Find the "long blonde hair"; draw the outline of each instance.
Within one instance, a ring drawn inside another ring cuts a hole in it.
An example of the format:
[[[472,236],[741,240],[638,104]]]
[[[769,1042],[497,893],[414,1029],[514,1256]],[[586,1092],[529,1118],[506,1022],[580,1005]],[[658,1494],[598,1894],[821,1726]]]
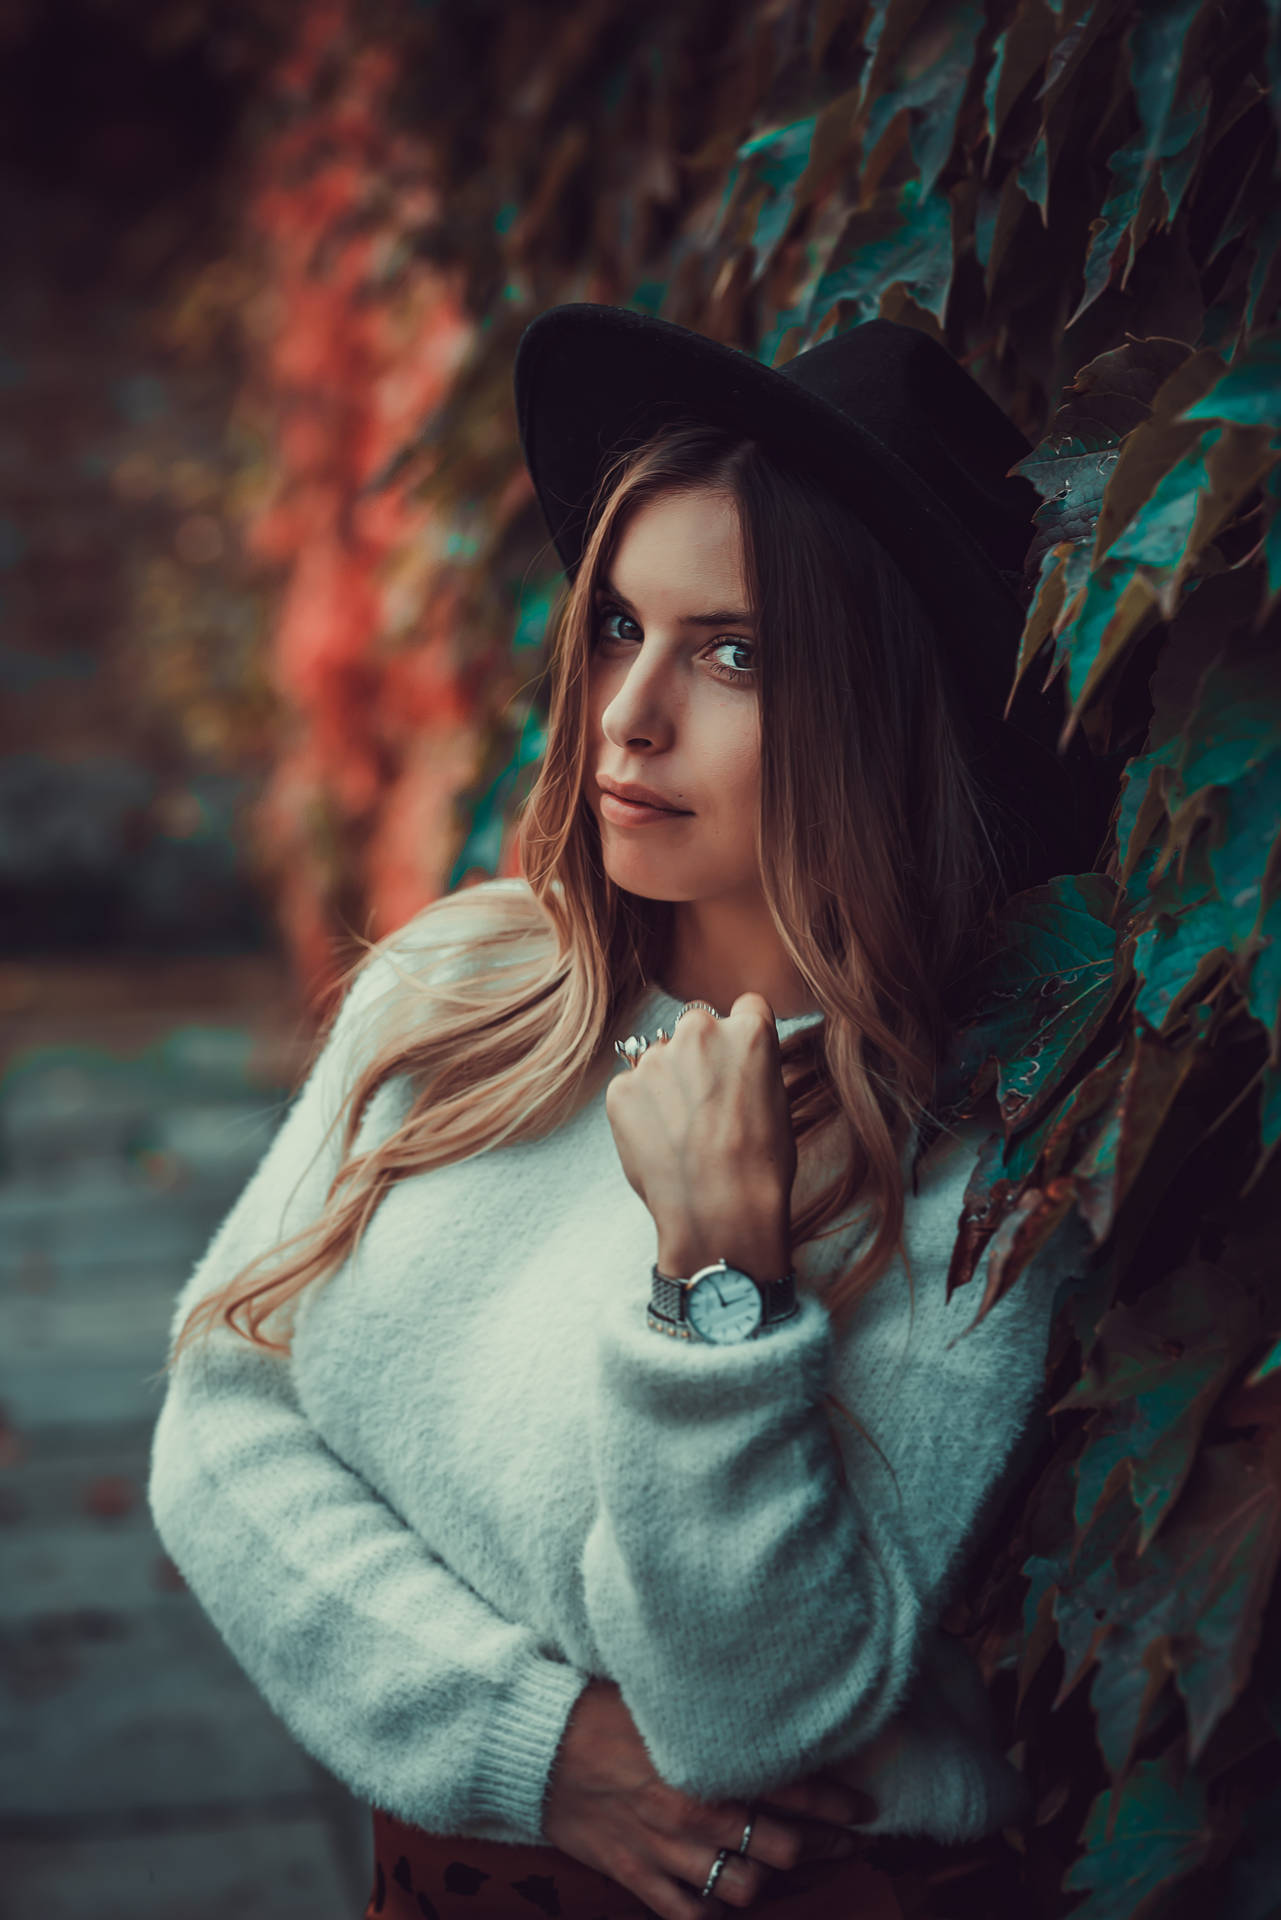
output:
[[[939,640],[904,576],[841,501],[749,440],[704,424],[675,423],[611,462],[598,489],[583,559],[552,617],[549,656],[550,703],[545,757],[517,828],[524,887],[464,889],[436,900],[412,923],[473,962],[446,980],[405,976],[400,1028],[366,1053],[341,1106],[342,1160],[316,1221],[255,1260],[193,1307],[170,1356],[218,1322],[273,1352],[290,1350],[263,1330],[267,1319],[352,1256],[376,1205],[395,1182],[505,1143],[544,1136],[581,1105],[621,1018],[664,974],[673,928],[672,906],[623,892],[604,869],[597,823],[585,797],[588,666],[594,642],[594,596],[632,513],[659,494],[712,486],[736,499],[758,632],[756,658],[762,727],[758,832],[763,892],[781,941],[826,1021],[788,1036],[781,1055],[799,1156],[816,1135],[836,1144],[839,1173],[792,1215],[793,1246],[832,1230],[856,1199],[868,1219],[856,1261],[825,1290],[829,1312],[851,1308],[883,1275],[902,1239],[904,1153],[915,1136],[922,1152],[938,1122],[929,1110],[940,1052],[950,1029],[950,993],[982,950],[1001,896],[1000,860],[967,765],[967,738],[939,662]],[[413,1091],[406,1117],[387,1137],[356,1151],[361,1121],[380,1086],[402,1076]],[[355,971],[390,946],[380,942]]]

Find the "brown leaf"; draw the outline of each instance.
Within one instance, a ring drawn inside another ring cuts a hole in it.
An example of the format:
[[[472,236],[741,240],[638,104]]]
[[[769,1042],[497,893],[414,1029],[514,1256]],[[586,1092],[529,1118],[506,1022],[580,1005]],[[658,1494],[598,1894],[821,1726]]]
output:
[[[1101,1242],[1111,1230],[1123,1200],[1148,1158],[1152,1144],[1193,1071],[1201,1064],[1197,1047],[1173,1048],[1158,1037],[1141,1034],[1136,1041],[1134,1053],[1104,1121],[1068,1176],[1075,1189],[1077,1206],[1089,1224],[1097,1242]]]

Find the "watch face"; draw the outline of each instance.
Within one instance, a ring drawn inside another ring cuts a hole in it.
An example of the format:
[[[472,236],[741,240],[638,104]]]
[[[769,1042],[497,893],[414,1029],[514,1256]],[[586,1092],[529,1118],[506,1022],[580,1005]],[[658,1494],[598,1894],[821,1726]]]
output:
[[[700,1277],[686,1293],[685,1316],[691,1328],[704,1340],[718,1344],[732,1343],[751,1338],[761,1323],[763,1315],[762,1297],[754,1281],[747,1275],[730,1266]]]

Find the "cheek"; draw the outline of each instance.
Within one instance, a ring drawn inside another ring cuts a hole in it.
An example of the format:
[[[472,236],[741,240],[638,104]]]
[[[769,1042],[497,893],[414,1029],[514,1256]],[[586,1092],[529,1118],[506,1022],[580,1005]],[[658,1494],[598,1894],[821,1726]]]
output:
[[[732,714],[721,716],[721,724],[708,729],[700,776],[714,792],[732,803],[736,816],[741,817],[744,810],[754,805],[759,788],[760,770],[759,736],[755,718]]]

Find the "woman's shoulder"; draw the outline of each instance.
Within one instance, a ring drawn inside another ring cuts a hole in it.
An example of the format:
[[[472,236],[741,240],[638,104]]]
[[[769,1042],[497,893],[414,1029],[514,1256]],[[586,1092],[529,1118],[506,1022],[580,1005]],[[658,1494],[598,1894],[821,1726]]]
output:
[[[478,882],[436,898],[376,944],[365,963],[375,970],[382,961],[382,981],[403,970],[437,979],[464,977],[515,952],[524,955],[533,943],[546,940],[553,932],[547,916],[525,878],[501,877]]]
[[[485,974],[543,959],[555,951],[554,932],[546,914],[525,879],[504,877],[482,881],[436,899],[368,948],[348,982],[336,1023],[366,1029],[414,1011],[438,989],[463,986]]]
[[[526,879],[519,877],[495,877],[446,893],[431,901],[378,944],[382,952],[411,959],[436,953],[456,952],[463,956],[474,944],[497,937],[525,935],[550,928],[547,916]]]

